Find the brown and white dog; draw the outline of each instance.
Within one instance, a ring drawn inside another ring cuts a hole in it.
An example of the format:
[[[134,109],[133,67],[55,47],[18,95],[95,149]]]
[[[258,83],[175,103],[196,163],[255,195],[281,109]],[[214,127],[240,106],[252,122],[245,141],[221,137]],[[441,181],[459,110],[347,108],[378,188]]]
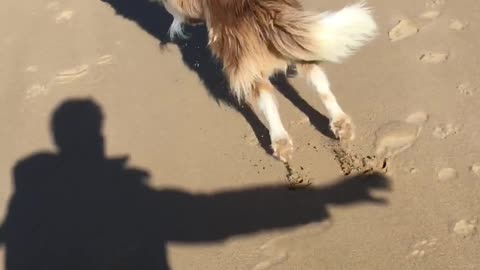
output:
[[[297,66],[299,74],[303,75],[312,84],[326,108],[330,121],[330,128],[339,140],[352,140],[354,136],[354,126],[351,119],[339,105],[330,89],[328,78],[319,64],[323,61],[339,63],[375,37],[378,28],[372,17],[370,9],[362,2],[345,7],[339,11],[322,13],[304,10],[298,0],[160,0],[174,19],[170,27],[170,36],[187,38],[182,29],[182,23],[205,22],[208,32],[209,46],[212,52],[222,63],[232,91],[239,101],[256,105],[266,119],[270,134],[274,156],[285,162],[290,159],[293,151],[293,143],[280,118],[277,103],[274,96],[274,88],[269,79],[274,73],[286,71],[288,65],[293,64]]]

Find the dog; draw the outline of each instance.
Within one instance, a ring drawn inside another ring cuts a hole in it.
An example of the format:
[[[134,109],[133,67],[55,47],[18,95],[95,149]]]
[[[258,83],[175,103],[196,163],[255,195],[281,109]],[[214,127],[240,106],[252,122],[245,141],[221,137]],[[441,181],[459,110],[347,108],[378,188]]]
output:
[[[294,151],[292,139],[282,123],[274,93],[274,87],[269,80],[271,76],[280,72],[285,73],[289,67],[295,66],[299,75],[307,79],[318,94],[327,111],[330,121],[330,129],[339,140],[348,141],[355,138],[355,129],[351,118],[340,106],[331,90],[328,78],[321,66],[322,62],[340,63],[376,37],[378,30],[370,8],[363,1],[349,5],[338,11],[316,12],[305,10],[298,0],[156,0],[161,2],[165,8],[174,18],[168,32],[171,38],[188,38],[183,29],[183,24],[192,24],[205,23],[208,33],[208,44],[213,55],[221,62],[232,93],[239,102],[244,102],[257,107],[264,117],[269,130],[273,155],[283,162],[289,162]]]

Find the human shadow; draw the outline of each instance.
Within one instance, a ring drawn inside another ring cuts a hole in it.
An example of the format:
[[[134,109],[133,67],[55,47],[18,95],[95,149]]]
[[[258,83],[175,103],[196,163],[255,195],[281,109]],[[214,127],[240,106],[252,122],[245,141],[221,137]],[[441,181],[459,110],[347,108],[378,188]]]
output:
[[[208,193],[193,193],[178,189],[154,189],[148,186],[148,171],[127,166],[128,157],[108,158],[104,152],[104,138],[102,134],[103,115],[100,107],[92,99],[72,99],[64,102],[52,113],[51,130],[57,148],[57,152],[38,152],[18,161],[13,170],[14,182],[14,192],[10,200],[6,219],[0,228],[0,244],[6,245],[6,270],[46,269],[53,270],[77,270],[135,269],[170,270],[165,246],[170,242],[198,243],[220,241],[232,236],[252,233],[267,229],[286,228],[323,220],[329,217],[326,205],[348,205],[356,203],[386,203],[385,199],[374,197],[369,193],[373,190],[389,190],[389,180],[380,174],[362,175],[342,179],[332,185],[313,187],[292,191],[282,185],[262,186]]]
[[[100,0],[109,4],[115,9],[116,13],[130,20],[135,22],[148,33],[158,39],[162,47],[169,43],[173,43],[177,45],[180,50],[184,64],[191,70],[195,71],[207,90],[210,96],[214,98],[217,102],[231,107],[240,112],[252,128],[260,145],[267,153],[272,154],[270,138],[268,130],[265,126],[259,119],[251,107],[245,104],[239,104],[235,98],[230,94],[228,82],[222,70],[222,65],[213,56],[208,46],[208,40],[206,28],[202,25],[192,26],[187,24],[185,27],[186,32],[191,36],[187,40],[177,39],[172,41],[168,35],[168,29],[172,21],[172,16],[157,2],[150,0]],[[324,135],[332,139],[335,137],[329,128],[329,119],[321,114],[308,104],[288,82],[286,76],[280,74],[274,81],[279,91],[304,113],[306,114],[313,126]]]

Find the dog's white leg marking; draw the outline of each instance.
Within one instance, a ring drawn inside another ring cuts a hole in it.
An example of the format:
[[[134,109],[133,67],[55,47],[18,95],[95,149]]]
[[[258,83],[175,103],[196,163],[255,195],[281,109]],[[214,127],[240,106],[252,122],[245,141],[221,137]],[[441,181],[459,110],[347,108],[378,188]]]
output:
[[[256,91],[258,91],[257,104],[259,109],[266,119],[270,134],[274,156],[284,162],[286,162],[291,159],[293,151],[293,144],[288,133],[285,129],[281,120],[276,99],[273,92],[273,86],[268,82],[263,82],[259,84],[258,83]]]
[[[316,65],[309,65],[303,68],[309,81],[314,87],[316,91],[319,95],[329,115],[330,119],[330,127],[332,131],[339,139],[344,140],[353,140],[355,136],[354,127],[351,119],[343,110],[338,103],[335,97],[330,88],[330,84],[326,74],[320,66]]]
[[[336,99],[330,88],[330,83],[324,71],[318,66],[312,64],[308,77],[310,83],[314,86],[316,91],[319,95],[331,118],[333,119],[337,117],[345,114]]]

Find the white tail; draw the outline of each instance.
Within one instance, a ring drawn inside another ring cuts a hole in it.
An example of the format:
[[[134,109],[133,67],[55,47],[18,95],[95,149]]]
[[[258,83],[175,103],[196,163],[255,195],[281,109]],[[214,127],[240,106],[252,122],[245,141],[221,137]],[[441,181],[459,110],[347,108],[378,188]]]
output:
[[[336,12],[325,12],[320,14],[317,23],[313,26],[312,33],[316,44],[318,44],[319,48],[318,52],[320,59],[338,63],[355,53],[359,48],[363,46],[375,37],[377,33],[377,26],[371,14],[371,10],[365,6],[365,2],[361,2],[346,7]]]

